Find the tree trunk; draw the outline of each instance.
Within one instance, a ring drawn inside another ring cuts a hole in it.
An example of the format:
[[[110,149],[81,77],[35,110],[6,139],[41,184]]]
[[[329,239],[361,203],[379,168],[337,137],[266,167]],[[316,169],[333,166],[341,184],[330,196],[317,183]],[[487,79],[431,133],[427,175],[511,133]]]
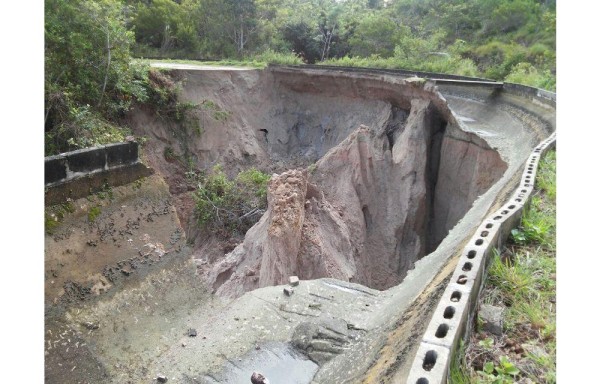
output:
[[[107,59],[107,63],[102,91],[100,97],[98,104],[98,107],[100,107],[102,102],[103,96],[104,95],[108,79],[111,60],[110,34],[110,32],[108,28],[106,30],[106,34],[107,40],[106,38]]]

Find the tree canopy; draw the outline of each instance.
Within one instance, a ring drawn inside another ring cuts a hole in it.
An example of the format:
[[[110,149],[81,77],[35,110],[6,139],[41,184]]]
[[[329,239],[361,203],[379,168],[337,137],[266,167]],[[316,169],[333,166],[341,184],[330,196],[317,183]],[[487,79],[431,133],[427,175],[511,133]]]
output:
[[[167,58],[213,60],[235,59],[240,60],[301,60],[306,63],[318,63],[412,69],[481,76],[499,80],[508,79],[547,89],[555,89],[556,7],[553,0],[198,0],[45,0],[45,113],[47,154],[121,138],[126,132],[119,127],[119,118],[134,102],[147,99],[147,70],[131,62],[133,58]]]

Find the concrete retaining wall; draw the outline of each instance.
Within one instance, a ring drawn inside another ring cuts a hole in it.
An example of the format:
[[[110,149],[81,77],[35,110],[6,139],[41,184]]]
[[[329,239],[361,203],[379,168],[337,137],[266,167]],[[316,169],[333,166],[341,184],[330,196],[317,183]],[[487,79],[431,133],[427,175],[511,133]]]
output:
[[[490,79],[462,76],[458,75],[444,74],[421,71],[416,71],[400,69],[369,68],[365,67],[351,67],[341,66],[319,65],[312,65],[308,64],[298,65],[283,65],[269,64],[269,67],[281,67],[305,69],[320,69],[335,70],[347,72],[376,73],[397,75],[404,76],[416,76],[424,78],[437,79],[449,79],[471,81],[489,82],[494,83],[496,82]]]
[[[532,195],[535,176],[540,159],[547,150],[555,146],[555,132],[550,137],[539,144],[528,158],[519,186],[508,201],[498,210],[486,218],[479,227],[464,249],[449,283],[446,288],[420,343],[416,356],[409,373],[406,384],[443,384],[447,382],[451,363],[461,339],[465,339],[469,336],[479,296],[486,272],[492,258],[494,249],[501,249],[513,228],[519,224],[524,209],[529,203]]]
[[[152,170],[140,163],[138,142],[123,142],[79,150],[45,158],[45,201],[46,205],[54,204],[62,202],[69,198],[78,198],[86,196],[101,188],[106,184],[113,186],[122,185],[152,174]]]
[[[125,142],[112,144],[69,152],[45,158],[45,185],[49,186],[68,181],[78,177],[96,172],[105,171],[112,168],[134,164],[139,161],[138,154],[138,143],[134,142]]]

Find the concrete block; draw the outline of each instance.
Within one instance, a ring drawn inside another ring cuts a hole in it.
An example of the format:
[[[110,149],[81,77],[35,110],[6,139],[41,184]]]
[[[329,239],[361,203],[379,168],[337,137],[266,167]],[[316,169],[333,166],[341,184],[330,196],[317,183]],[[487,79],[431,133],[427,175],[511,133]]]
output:
[[[470,305],[470,296],[468,291],[463,291],[461,285],[450,283],[444,292],[428,326],[425,332],[422,340],[429,343],[446,347],[451,351],[455,350],[461,337],[462,337],[466,324]],[[460,299],[456,301],[455,292],[462,292]]]
[[[407,378],[406,384],[435,384],[446,383],[450,365],[450,354],[448,348],[437,345],[421,342],[418,350]]]
[[[512,230],[520,225],[522,215],[523,211],[523,205],[521,205],[507,214],[506,213],[506,218],[502,224],[501,229],[502,243],[506,241],[509,237]]]
[[[67,178],[67,171],[66,158],[63,156],[53,156],[45,158],[45,185],[58,182]]]
[[[298,286],[300,281],[298,277],[299,276],[290,276],[289,279],[289,284],[292,286]]]
[[[103,170],[106,164],[106,153],[104,147],[98,147],[96,148],[87,149],[71,152],[67,154],[68,169],[72,172],[89,172]]]
[[[117,166],[135,163],[138,159],[138,143],[130,141],[132,142],[117,143],[105,146],[108,167],[112,167]]]
[[[482,266],[485,256],[484,248],[478,247],[471,247],[467,246],[460,257],[454,272],[449,283],[458,285],[463,289],[470,293],[474,286],[476,287],[478,283],[480,283],[483,273]]]

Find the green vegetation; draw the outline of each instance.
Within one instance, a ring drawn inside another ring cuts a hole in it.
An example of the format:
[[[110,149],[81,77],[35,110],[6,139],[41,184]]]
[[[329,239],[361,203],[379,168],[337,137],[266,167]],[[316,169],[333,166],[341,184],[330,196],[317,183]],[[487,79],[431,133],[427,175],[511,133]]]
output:
[[[205,176],[201,174],[198,178],[198,188],[194,195],[196,203],[196,216],[200,226],[213,232],[226,236],[233,234],[244,234],[260,217],[266,208],[267,204],[267,186],[270,176],[253,168],[241,172],[233,179],[229,179],[219,164],[212,169],[211,173]]]
[[[556,383],[556,238],[556,152],[551,150],[541,161],[536,180],[536,189],[529,208],[524,213],[522,223],[518,228],[512,231],[511,242],[501,255],[496,254],[488,270],[488,277],[481,295],[481,302],[504,307],[503,336],[491,335],[479,330],[472,335],[469,345],[461,350],[451,369],[452,383],[511,383],[528,378],[537,383]]]
[[[101,207],[99,206],[94,206],[90,208],[88,212],[88,221],[92,224],[101,213]]]
[[[501,356],[499,363],[496,367],[493,362],[488,362],[484,365],[483,370],[478,372],[483,378],[485,383],[500,384],[511,384],[514,382],[514,378],[518,375],[520,371],[510,362],[506,356]]]
[[[134,41],[134,33],[127,28],[127,18],[122,2],[115,0],[83,1],[70,0],[45,0],[45,113],[46,155],[89,146],[123,140],[128,133],[114,124],[116,119],[129,109],[134,99],[144,99],[144,87],[135,79],[136,68],[131,64],[130,48]]]
[[[46,208],[45,213],[45,230],[47,234],[53,234],[56,228],[64,219],[66,215],[75,212],[75,208],[71,200],[69,199],[64,203],[52,206]]]
[[[524,0],[397,0],[386,4],[379,0],[223,0],[190,0],[178,2],[163,0],[154,2],[136,1],[129,2],[137,11],[133,22],[136,34],[135,55],[141,57],[214,61],[220,64],[262,66],[269,63],[288,64],[313,63],[388,68],[399,68],[481,76],[527,84],[548,89],[555,89],[555,59],[556,9],[554,1]]]
[[[105,181],[99,191],[95,193],[95,197],[96,196],[101,200],[106,200],[104,199],[113,200],[114,196],[112,187]]]
[[[167,71],[149,70],[147,59],[133,61],[131,57],[161,59],[201,60],[202,64],[245,65],[261,68],[270,63],[283,64],[319,63],[337,65],[422,70],[492,78],[526,84],[551,90],[555,90],[556,6],[553,0],[399,0],[389,2],[378,0],[116,0],[45,0],[45,149],[46,155],[122,140],[132,133],[124,126],[123,117],[136,102],[155,107],[159,117],[171,119],[189,131],[202,132],[194,116],[200,106],[177,102],[177,83]]]

